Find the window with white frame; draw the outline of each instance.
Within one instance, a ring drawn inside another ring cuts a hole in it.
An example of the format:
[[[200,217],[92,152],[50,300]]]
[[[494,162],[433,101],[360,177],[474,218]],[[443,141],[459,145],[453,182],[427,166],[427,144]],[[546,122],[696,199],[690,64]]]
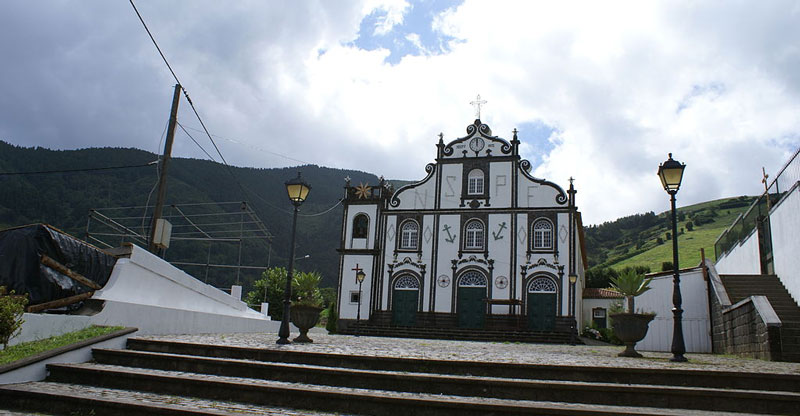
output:
[[[484,174],[482,170],[478,169],[474,169],[468,173],[468,188],[467,195],[482,195],[484,192]]]
[[[533,243],[533,250],[552,249],[553,247],[553,225],[549,220],[541,219],[534,222],[532,229]]]
[[[412,220],[408,220],[402,224],[401,229],[401,234],[400,249],[417,249],[418,245],[418,241],[419,227],[417,223]]]
[[[484,247],[484,226],[482,222],[478,220],[472,220],[466,223],[464,235],[465,235],[465,250],[482,250]]]

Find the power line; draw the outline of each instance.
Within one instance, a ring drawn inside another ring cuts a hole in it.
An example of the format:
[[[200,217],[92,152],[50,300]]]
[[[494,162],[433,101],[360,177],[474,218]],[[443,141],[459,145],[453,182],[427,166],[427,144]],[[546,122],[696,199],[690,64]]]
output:
[[[138,10],[134,4],[133,0],[129,0],[130,3],[138,17],[158,51],[164,62],[168,68],[176,82],[182,85],[166,58],[161,50],[154,37],[147,26]]]
[[[178,123],[177,123],[179,126],[183,131],[206,155],[207,156],[213,161],[218,163],[205,149],[204,147],[197,142],[194,138],[179,121]]]
[[[181,87],[184,95],[192,110],[201,126],[203,131],[209,139],[225,167],[244,195],[248,194],[253,195],[272,208],[288,213],[290,213],[269,203],[254,192],[247,190],[238,179],[230,166],[224,157],[193,103],[186,89]],[[129,0],[140,21],[147,32],[150,38],[176,82],[181,85],[183,85],[178,78],[142,17],[135,5],[133,0]],[[179,122],[182,129],[203,151],[212,161],[216,161],[186,130]],[[335,205],[320,213],[314,214],[308,214],[303,216],[317,216],[326,214],[338,206],[341,202],[341,199]],[[292,159],[284,155],[279,155],[287,158]]]
[[[40,171],[16,172],[0,172],[0,176],[26,175],[41,174],[63,173],[82,172],[100,171],[133,168],[145,167],[157,164],[157,161],[153,161],[145,164],[137,165],[114,166],[108,167],[87,168],[77,169],[54,170]]]

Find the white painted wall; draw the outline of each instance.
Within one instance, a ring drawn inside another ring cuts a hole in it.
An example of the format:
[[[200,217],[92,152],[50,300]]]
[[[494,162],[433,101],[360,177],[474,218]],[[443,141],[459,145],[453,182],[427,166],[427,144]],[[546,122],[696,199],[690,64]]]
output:
[[[449,284],[444,287],[437,285],[436,290],[436,296],[435,311],[440,312],[449,313],[452,308],[452,296],[454,288],[455,278],[452,271],[452,265],[450,259],[457,258],[458,249],[461,239],[460,220],[458,215],[440,215],[439,220],[438,251],[437,277],[446,276],[449,280]],[[445,225],[449,231],[445,230]],[[451,242],[447,240],[454,240]]]
[[[770,215],[773,249],[773,255],[775,272],[796,302],[800,299],[800,241],[797,236],[800,228],[800,188],[796,186],[782,201],[773,208]]]
[[[442,177],[442,193],[440,201],[440,207],[444,209],[454,209],[459,208],[462,185],[462,179],[463,169],[461,164],[445,164],[440,166]]]
[[[707,283],[705,282],[701,268],[696,268],[680,274],[683,316],[682,323],[686,352],[711,353],[711,330],[709,314]],[[645,338],[636,345],[637,350],[648,351],[661,351],[668,352],[671,348],[673,329],[672,297],[673,289],[673,275],[661,275],[655,277],[651,284],[652,289],[637,297],[635,305],[637,311],[653,312],[657,314],[655,319],[650,323],[648,332]]]
[[[373,279],[373,257],[370,255],[349,255],[344,257],[339,308],[339,318],[346,319],[356,319],[358,312],[358,302],[350,302],[351,298],[351,292],[358,292],[359,286],[356,277],[356,273],[353,269],[357,266],[362,269],[366,276],[361,286],[361,315],[362,319],[369,317],[369,301]]]
[[[400,200],[400,204],[394,209],[432,209],[434,206],[434,202],[436,194],[436,183],[435,179],[436,175],[434,174],[429,177],[427,181],[419,185],[416,185],[410,188],[400,188],[394,196]]]
[[[754,230],[746,239],[723,256],[716,261],[715,266],[719,274],[761,274],[757,231]]]
[[[87,316],[24,313],[23,318],[24,322],[21,329],[20,333],[9,341],[9,346],[24,342],[34,341],[60,335],[65,333],[77,331],[92,325],[91,317]]]
[[[621,302],[623,299],[597,299],[593,298],[591,299],[583,299],[582,306],[583,304],[582,311],[577,311],[580,316],[578,320],[584,324],[579,324],[578,331],[582,331],[583,327],[587,325],[590,325],[593,320],[592,310],[596,308],[602,308],[606,310],[606,323],[610,328],[610,318],[609,318],[611,306],[614,302]]]
[[[346,228],[345,247],[347,248],[358,249],[374,248],[375,243],[373,237],[375,233],[377,210],[377,205],[352,205],[348,208]],[[355,215],[364,214],[368,216],[369,220],[369,230],[366,238],[353,239],[353,222]]]
[[[493,208],[507,208],[511,206],[512,172],[513,162],[496,162],[490,164],[490,169],[488,181],[490,187],[489,189],[490,203]]]

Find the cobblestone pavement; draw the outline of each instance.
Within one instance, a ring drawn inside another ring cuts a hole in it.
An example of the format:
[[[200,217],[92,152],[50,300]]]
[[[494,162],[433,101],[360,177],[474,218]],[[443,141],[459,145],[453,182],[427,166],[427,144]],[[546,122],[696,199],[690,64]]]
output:
[[[354,355],[419,358],[461,361],[500,362],[560,365],[572,365],[640,368],[666,368],[767,373],[800,374],[800,363],[775,362],[722,355],[692,353],[686,354],[689,363],[674,363],[669,361],[672,353],[640,351],[645,358],[634,358],[616,357],[624,348],[620,346],[530,344],[518,343],[486,342],[372,337],[359,337],[347,335],[330,335],[320,332],[309,334],[315,343],[282,345],[275,344],[278,337],[276,333],[171,335],[143,336],[138,338],[188,342],[211,345],[222,345]]]

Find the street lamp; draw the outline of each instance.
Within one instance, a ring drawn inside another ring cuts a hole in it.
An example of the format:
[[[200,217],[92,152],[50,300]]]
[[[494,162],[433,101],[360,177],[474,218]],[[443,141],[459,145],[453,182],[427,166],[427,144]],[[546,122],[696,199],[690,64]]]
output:
[[[290,334],[289,325],[290,318],[291,290],[291,284],[293,276],[293,270],[295,258],[295,246],[296,226],[299,207],[305,200],[311,188],[312,187],[301,178],[300,171],[296,177],[284,183],[290,200],[294,207],[290,244],[289,263],[284,300],[284,311],[279,333],[279,338],[276,344],[290,344],[291,342],[288,338]]]
[[[356,280],[358,281],[359,285],[358,309],[357,312],[357,323],[360,323],[360,309],[361,305],[362,289],[362,285],[366,275],[363,271],[364,270],[358,270],[356,274]]]
[[[675,196],[679,189],[681,182],[685,165],[671,158],[673,154],[669,153],[669,159],[659,166],[658,175],[666,192],[670,195],[671,204],[672,226],[673,258],[673,318],[674,322],[673,329],[673,337],[671,351],[674,354],[670,361],[677,362],[684,362],[689,361],[684,356],[685,350],[685,346],[682,328],[682,318],[683,310],[681,309],[682,299],[680,289],[680,281],[678,257],[676,202]]]
[[[577,331],[576,324],[577,326],[577,321],[575,308],[576,302],[576,284],[578,276],[574,273],[570,273],[568,277],[570,285],[571,298],[569,306],[572,317],[571,326],[571,336],[570,334],[571,345],[575,345],[575,335]]]

